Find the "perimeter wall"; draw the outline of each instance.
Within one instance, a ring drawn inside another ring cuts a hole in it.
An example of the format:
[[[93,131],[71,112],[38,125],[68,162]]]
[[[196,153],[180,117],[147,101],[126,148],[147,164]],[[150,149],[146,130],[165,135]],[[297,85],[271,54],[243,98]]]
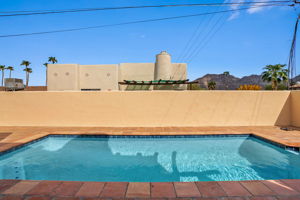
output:
[[[291,98],[290,96],[291,102],[291,125],[295,126],[296,127],[300,127],[300,91],[292,91],[291,94]]]
[[[128,127],[132,126],[137,127],[185,126],[262,126],[285,125],[295,125],[300,126],[300,92],[292,92],[291,96],[289,91],[278,91],[274,92],[270,91],[157,91],[133,92],[112,91],[110,92],[0,92],[0,126],[83,126]]]

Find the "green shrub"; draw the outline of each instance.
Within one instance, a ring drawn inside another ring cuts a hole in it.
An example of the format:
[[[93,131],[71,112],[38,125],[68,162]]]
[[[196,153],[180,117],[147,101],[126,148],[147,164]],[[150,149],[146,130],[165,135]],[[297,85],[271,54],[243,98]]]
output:
[[[192,85],[188,86],[190,90],[204,90],[204,88],[201,88],[199,84],[190,84]]]
[[[278,86],[278,90],[287,90],[288,89],[286,85],[284,84],[279,84]],[[266,85],[265,88],[265,90],[272,90],[272,85]]]

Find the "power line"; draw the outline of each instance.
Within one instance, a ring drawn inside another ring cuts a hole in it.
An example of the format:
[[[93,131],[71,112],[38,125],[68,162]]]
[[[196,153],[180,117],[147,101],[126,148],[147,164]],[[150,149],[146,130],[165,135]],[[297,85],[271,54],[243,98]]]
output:
[[[223,26],[225,22],[226,21],[221,22],[221,18],[222,18],[221,16],[217,22],[216,22],[212,28],[201,42],[197,47],[193,49],[192,53],[188,56],[186,58],[185,62],[189,63],[200,53],[202,49],[206,47],[208,43],[216,34]],[[249,8],[255,8],[256,6],[253,6]],[[259,7],[261,7],[262,6],[257,6]]]
[[[197,32],[200,28],[200,23],[194,32],[192,36],[188,41],[178,58],[178,62],[183,62],[183,61],[187,62],[191,62],[195,56],[197,56],[202,49],[206,46],[209,41],[221,28],[224,24],[224,20],[223,23],[219,25],[220,20],[225,16],[225,12],[222,17],[221,16],[209,31],[206,31],[206,33],[200,42],[199,41],[201,34]],[[253,8],[256,6],[255,5],[251,7]],[[228,2],[224,2],[225,5]],[[212,18],[211,17],[209,21],[211,21]],[[207,26],[206,30],[208,28]],[[210,33],[213,32],[212,34]],[[218,24],[218,28],[217,26]]]
[[[245,10],[249,9],[249,7],[247,8],[233,9],[220,11],[203,13],[187,15],[171,17],[160,18],[143,20],[127,22],[111,24],[94,26],[85,27],[68,29],[63,29],[51,31],[34,32],[30,33],[11,34],[7,35],[0,35],[0,38],[15,37],[25,36],[36,35],[48,34],[55,33],[67,32],[83,30],[100,28],[117,26],[133,24],[144,23],[151,22],[168,20],[184,18],[200,16],[216,14],[230,12],[241,10]],[[255,6],[257,7],[276,6],[281,6],[278,4],[274,4],[276,5],[269,5]]]
[[[289,80],[289,84],[291,87],[291,82],[295,76],[296,74],[296,43],[297,37],[298,25],[300,17],[300,14],[297,18],[295,25],[293,36],[292,42],[290,50],[288,65],[288,72]]]
[[[243,5],[260,4],[264,5],[270,3],[270,4],[277,3],[291,3],[291,1],[285,0],[281,1],[272,1],[252,2],[239,2],[233,3],[235,2],[227,3],[219,3],[199,4],[178,4],[162,5],[134,6],[116,7],[96,8],[73,9],[57,10],[47,10],[27,11],[4,11],[0,12],[1,13],[8,13],[0,15],[0,17],[8,17],[23,16],[36,15],[55,14],[64,13],[85,12],[97,11],[110,10],[133,9],[148,8],[153,8],[174,7],[184,7],[205,6],[222,6]]]
[[[224,25],[225,21],[224,15],[225,17],[225,12],[221,17],[220,16],[212,27],[210,31],[207,33],[203,39],[199,44],[192,52],[187,58],[186,56],[186,62],[190,62],[194,59],[193,58],[197,56],[200,52],[214,36],[221,28]],[[255,8],[255,6],[254,6],[250,8]],[[223,17],[224,19],[223,21],[221,21]]]
[[[201,39],[199,43],[199,39],[201,38],[199,33],[198,35],[193,43],[190,47],[185,53],[182,58],[182,62],[187,60],[187,58],[189,58],[194,52],[201,43],[202,45],[203,39],[204,41],[209,34],[211,30],[212,31],[213,30],[215,25],[213,25],[213,26],[209,31],[208,28],[211,21],[213,22],[213,17],[215,16],[212,16],[209,20],[206,26],[205,31],[206,31],[202,39],[202,41]],[[224,12],[223,16],[225,14]]]
[[[208,43],[216,34],[223,26],[225,22],[226,21],[221,22],[221,17],[218,22],[217,22],[212,30],[211,34],[207,36],[207,39],[202,43],[198,47],[195,51],[195,54],[191,55],[188,59],[187,62],[190,63],[201,51]]]
[[[202,25],[203,23],[204,25],[204,20],[202,20],[198,25],[195,30],[193,34],[191,36],[183,49],[177,59],[178,62],[180,63],[182,59],[185,55],[190,46],[193,45],[192,42],[195,38],[198,38],[199,34],[199,32],[198,32],[200,29]]]
[[[193,48],[194,50],[195,46],[199,45],[199,40],[202,32],[198,32],[200,29],[200,23],[199,25],[195,31],[193,35],[188,42],[185,47],[185,48],[180,56],[180,61],[178,57],[178,62],[182,62],[186,60],[184,59],[189,56],[189,54],[193,53],[192,50]],[[209,27],[210,22],[213,21],[214,15],[210,15],[210,17],[207,22],[204,26],[205,27]],[[175,74],[174,72],[172,79],[173,77],[174,79]],[[222,3],[226,3],[227,0],[226,0]],[[224,16],[227,13],[223,13]],[[205,28],[205,32],[207,29],[208,28]],[[209,33],[209,32],[210,31],[206,32]],[[201,40],[200,42],[202,42]]]

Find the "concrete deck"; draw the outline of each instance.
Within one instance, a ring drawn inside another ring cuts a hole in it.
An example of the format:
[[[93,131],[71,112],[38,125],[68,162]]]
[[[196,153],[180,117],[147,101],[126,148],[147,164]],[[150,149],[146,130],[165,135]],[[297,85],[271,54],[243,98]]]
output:
[[[87,182],[37,181],[0,180],[0,200],[7,199],[46,200],[75,199],[80,200],[105,199],[137,199],[141,198],[164,199],[227,199],[245,199],[261,200],[284,199],[300,199],[300,180],[277,180],[255,181],[204,182],[174,183],[128,183],[124,182],[120,183]],[[142,128],[144,127],[128,128],[96,127],[85,128],[87,127],[0,127],[0,151],[4,151],[8,149],[31,141],[50,134],[88,134],[111,135],[185,135],[196,134],[200,135],[209,134],[253,134],[283,145],[293,147],[300,147],[300,130],[284,131],[277,127],[164,127]]]

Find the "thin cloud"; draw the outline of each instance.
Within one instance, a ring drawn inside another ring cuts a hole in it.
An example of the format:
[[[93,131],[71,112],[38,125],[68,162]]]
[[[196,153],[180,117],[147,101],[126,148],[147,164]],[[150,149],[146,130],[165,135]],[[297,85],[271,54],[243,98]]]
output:
[[[238,11],[234,11],[230,16],[228,19],[229,21],[232,20],[236,19],[240,14],[240,12]],[[240,6],[237,4],[233,5],[232,5],[229,7],[233,10],[235,10],[239,8]],[[240,0],[236,1],[237,0],[232,0],[229,2],[235,2],[240,3],[244,2],[244,0]],[[228,2],[228,0],[223,1],[226,2]]]
[[[249,8],[247,11],[247,13],[251,14],[256,13],[260,11],[261,11],[267,7],[255,7],[253,8]],[[258,4],[253,4],[253,6],[258,6],[261,5],[259,6],[265,5],[267,4],[260,3]]]
[[[228,20],[230,21],[235,19],[239,17],[238,16],[241,14],[237,11],[233,13],[229,16]]]
[[[267,4],[261,3],[254,3],[256,4],[251,4],[251,6],[255,6],[254,7],[247,9],[247,13],[249,14],[253,14],[264,10],[268,8],[266,7],[259,7]],[[240,13],[239,11],[236,11],[234,12],[230,15],[228,19],[229,21],[234,19],[239,18],[237,17],[241,14]],[[240,5],[233,5],[229,7],[231,7],[231,9],[236,9],[240,8]],[[231,2],[236,2],[240,3],[245,2],[245,0],[241,0],[237,1],[235,0],[231,0]],[[266,0],[264,0],[255,0],[257,2],[262,2]],[[249,2],[253,1],[253,0],[252,0]],[[246,1],[248,2],[250,1]],[[255,7],[256,6],[258,7]]]

